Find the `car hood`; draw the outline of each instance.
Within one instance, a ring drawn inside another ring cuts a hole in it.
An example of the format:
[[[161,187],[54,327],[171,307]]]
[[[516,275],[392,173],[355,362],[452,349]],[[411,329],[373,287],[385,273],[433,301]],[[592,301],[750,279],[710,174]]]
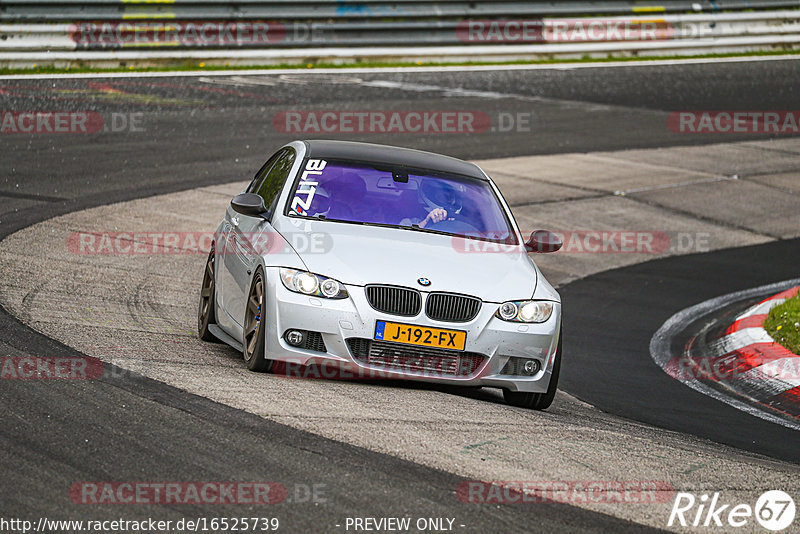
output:
[[[468,294],[489,302],[531,298],[536,287],[538,275],[537,269],[521,247],[512,247],[455,237],[408,230],[350,224],[337,222],[284,219],[276,228],[294,247],[309,271],[352,285],[384,284],[410,287],[425,291],[441,291]],[[431,285],[425,288],[418,281],[422,277],[431,281]]]

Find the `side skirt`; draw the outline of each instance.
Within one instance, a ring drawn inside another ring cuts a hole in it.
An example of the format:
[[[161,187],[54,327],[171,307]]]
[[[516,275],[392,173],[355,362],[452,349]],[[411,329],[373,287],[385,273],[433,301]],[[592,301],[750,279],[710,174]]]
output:
[[[213,324],[208,326],[209,331],[216,337],[220,340],[238,350],[243,352],[243,347],[241,343],[237,341],[226,333],[217,325]]]

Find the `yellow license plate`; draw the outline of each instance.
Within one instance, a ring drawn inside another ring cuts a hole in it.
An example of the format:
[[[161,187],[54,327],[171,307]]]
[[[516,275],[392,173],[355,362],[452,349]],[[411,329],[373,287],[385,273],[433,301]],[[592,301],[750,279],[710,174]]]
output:
[[[431,347],[463,351],[466,343],[466,332],[453,330],[433,328],[413,325],[381,321],[376,321],[376,325],[374,339],[376,340]]]

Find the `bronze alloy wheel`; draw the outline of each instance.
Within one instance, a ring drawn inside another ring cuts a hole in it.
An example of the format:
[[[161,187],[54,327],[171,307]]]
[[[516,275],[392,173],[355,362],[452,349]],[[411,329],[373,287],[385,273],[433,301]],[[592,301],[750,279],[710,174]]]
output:
[[[249,369],[255,371],[268,371],[272,368],[273,360],[265,359],[264,327],[265,309],[264,305],[265,295],[265,286],[263,273],[260,268],[254,276],[248,296],[244,322],[243,345],[243,355]]]
[[[200,298],[198,309],[198,334],[200,338],[205,341],[218,341],[214,335],[210,332],[208,326],[216,323],[215,310],[215,252],[213,246],[207,260],[201,287]]]

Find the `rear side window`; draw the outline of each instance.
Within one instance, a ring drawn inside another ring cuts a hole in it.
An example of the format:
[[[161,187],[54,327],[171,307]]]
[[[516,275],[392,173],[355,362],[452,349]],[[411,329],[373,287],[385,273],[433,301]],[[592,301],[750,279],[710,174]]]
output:
[[[275,154],[262,168],[256,176],[247,191],[257,194],[263,198],[266,207],[270,214],[273,213],[279,196],[288,177],[297,154],[293,148],[287,147]]]

